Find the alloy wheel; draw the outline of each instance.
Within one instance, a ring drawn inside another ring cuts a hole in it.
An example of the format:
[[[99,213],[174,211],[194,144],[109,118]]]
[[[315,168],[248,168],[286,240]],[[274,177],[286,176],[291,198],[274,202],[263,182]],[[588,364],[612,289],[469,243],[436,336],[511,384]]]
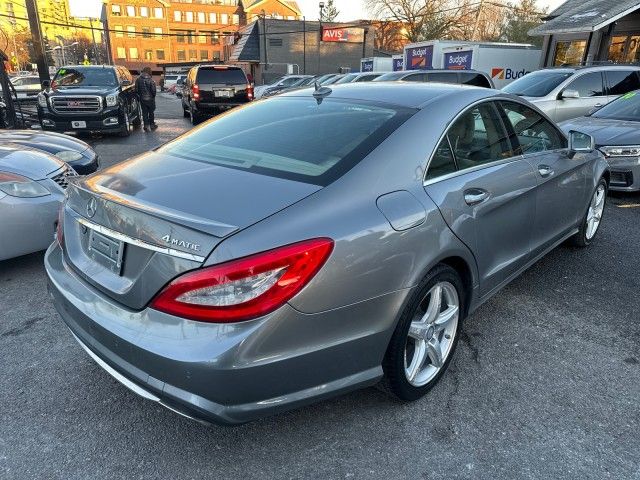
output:
[[[407,381],[413,386],[418,387],[425,385],[431,381],[444,366],[454,344],[460,312],[460,300],[456,289],[450,282],[439,282],[430,289],[422,300],[410,325],[404,355],[404,364]]]
[[[605,203],[606,190],[604,185],[600,184],[596,190],[591,201],[587,215],[587,226],[585,234],[587,240],[591,240],[595,235],[599,227],[604,209]]]

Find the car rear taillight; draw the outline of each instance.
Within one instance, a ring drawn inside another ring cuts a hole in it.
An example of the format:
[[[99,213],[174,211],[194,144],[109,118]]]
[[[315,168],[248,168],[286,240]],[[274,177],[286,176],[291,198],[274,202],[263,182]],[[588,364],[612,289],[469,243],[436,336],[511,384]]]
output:
[[[250,101],[254,99],[254,89],[252,85],[251,84],[247,84],[246,90],[247,94],[247,99]]]
[[[218,323],[236,322],[256,318],[267,314],[281,307],[302,289],[320,269],[330,255],[334,244],[333,240],[326,238],[319,238],[300,242],[222,264],[187,273],[179,277],[166,286],[150,304],[151,308],[173,315],[194,320]]]
[[[200,98],[200,93],[199,86],[196,84],[195,83],[192,87],[192,94],[193,98],[197,100],[198,99]]]
[[[61,205],[58,212],[58,218],[56,226],[56,239],[59,245],[62,247],[64,246],[64,205]]]

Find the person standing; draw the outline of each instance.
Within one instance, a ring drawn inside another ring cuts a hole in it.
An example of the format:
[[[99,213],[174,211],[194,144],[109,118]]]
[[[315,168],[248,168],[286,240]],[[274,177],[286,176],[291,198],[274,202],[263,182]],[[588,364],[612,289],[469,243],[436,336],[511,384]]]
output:
[[[144,131],[154,130],[158,128],[154,119],[155,105],[156,89],[156,85],[151,75],[151,68],[147,66],[143,68],[140,76],[136,79],[135,86],[135,90],[138,95],[142,110],[143,121],[144,127]]]

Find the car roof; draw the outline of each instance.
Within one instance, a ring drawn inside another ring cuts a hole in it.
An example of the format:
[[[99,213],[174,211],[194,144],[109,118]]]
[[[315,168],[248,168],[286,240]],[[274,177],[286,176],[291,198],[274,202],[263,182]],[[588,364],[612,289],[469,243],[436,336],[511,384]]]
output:
[[[334,98],[391,104],[402,107],[415,108],[421,108],[431,101],[444,96],[462,97],[469,92],[474,91],[473,98],[489,98],[502,92],[486,88],[462,85],[426,82],[362,82],[360,83],[332,84],[325,87],[332,91],[323,98]],[[313,94],[314,88],[306,88],[284,93],[280,97],[306,97]]]
[[[627,70],[631,69],[636,70],[640,70],[640,66],[636,65],[626,64],[608,64],[604,65],[591,65],[577,66],[565,65],[549,67],[537,71],[557,71],[570,73],[572,72],[583,71],[587,70],[590,71],[613,70]]]

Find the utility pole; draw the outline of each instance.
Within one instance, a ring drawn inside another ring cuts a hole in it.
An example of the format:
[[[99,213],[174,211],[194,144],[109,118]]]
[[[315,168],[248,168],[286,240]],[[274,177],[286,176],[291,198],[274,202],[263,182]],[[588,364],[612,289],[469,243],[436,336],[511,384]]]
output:
[[[42,40],[42,33],[37,8],[36,0],[25,0],[25,2],[33,43],[33,45],[40,81],[43,86],[45,82],[49,83],[50,79],[48,68],[44,54],[44,50]]]
[[[366,44],[367,40],[368,28],[364,27],[366,28],[363,28],[363,37],[362,54],[362,58],[365,58],[366,56]]]
[[[106,2],[102,4],[101,17],[100,19],[102,23],[103,27],[103,41],[105,46],[106,52],[106,59],[105,63],[109,65],[113,65],[113,60],[111,48],[109,26],[108,19],[107,6]]]
[[[266,14],[265,10],[262,10],[263,32],[262,31],[263,37],[264,59],[265,59],[263,72],[262,73],[262,79],[264,85],[266,82],[266,73],[268,69],[268,54],[267,50],[266,25]]]
[[[306,19],[304,15],[303,18],[303,74],[306,74]]]

